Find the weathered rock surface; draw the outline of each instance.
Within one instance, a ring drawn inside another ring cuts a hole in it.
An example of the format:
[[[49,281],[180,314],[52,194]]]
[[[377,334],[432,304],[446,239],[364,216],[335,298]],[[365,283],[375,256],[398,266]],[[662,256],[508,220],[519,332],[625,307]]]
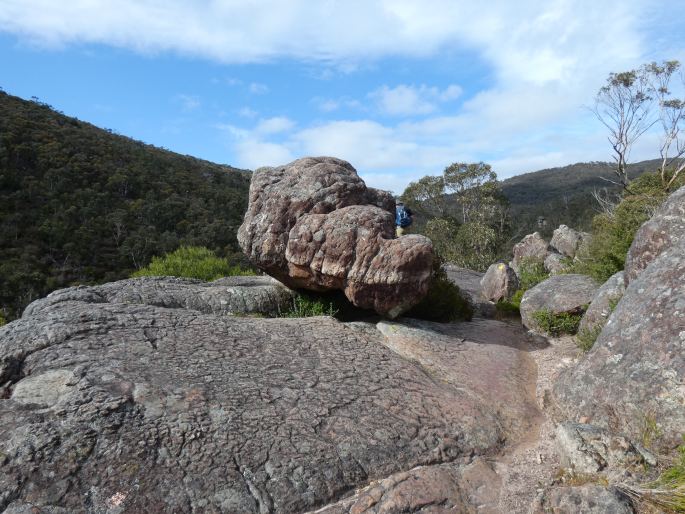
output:
[[[576,473],[591,475],[601,472],[619,473],[624,469],[629,468],[633,469],[644,463],[644,458],[631,442],[624,437],[610,434],[605,430],[595,426],[587,424],[565,422],[558,425],[556,432],[556,442],[562,466]]]
[[[567,267],[564,261],[565,257],[558,253],[554,252],[550,252],[548,256],[544,259],[544,267],[547,272],[553,275],[559,274],[565,272]]]
[[[480,282],[482,295],[488,300],[493,302],[497,302],[501,300],[509,300],[519,287],[519,283],[518,278],[514,270],[506,264],[502,263],[495,263],[490,266]]]
[[[533,259],[543,263],[549,253],[548,244],[537,231],[535,233],[527,235],[518,243],[513,248],[513,256],[512,267],[518,272],[521,262],[526,259]]]
[[[466,295],[474,310],[474,315],[478,317],[491,318],[496,315],[496,311],[494,303],[488,301],[482,296],[481,287],[481,283],[484,273],[448,264],[443,267],[449,280],[459,287],[460,291]]]
[[[555,251],[564,256],[574,258],[584,238],[589,237],[589,234],[579,232],[563,224],[554,230],[550,245]]]
[[[58,290],[30,304],[25,311],[24,316],[36,315],[60,302],[71,301],[84,301],[90,303],[107,303],[142,304],[162,307],[195,310],[203,313],[223,315],[246,314],[261,314],[274,316],[290,307],[294,293],[277,281],[268,276],[234,276],[222,278],[211,282],[204,282],[199,280],[173,277],[143,277],[123,280],[96,286],[81,286]]]
[[[663,437],[657,442],[668,449],[682,442],[680,438],[685,421],[685,239],[681,239],[658,257],[630,284],[592,349],[578,365],[562,374],[554,389],[556,399],[567,419],[589,418],[589,422],[628,436],[632,440],[641,440],[645,427],[656,423]]]
[[[625,275],[626,285],[636,278],[641,272],[663,252],[685,237],[685,185],[670,195],[652,218],[643,224],[637,232],[626,257],[625,268]]]
[[[353,490],[419,466],[432,466],[495,450],[530,427],[536,411],[527,393],[535,383],[526,354],[511,346],[516,339],[497,322],[482,325],[382,324],[382,330],[365,323],[343,324],[326,317],[299,319],[260,319],[209,314],[183,308],[111,302],[101,290],[82,288],[68,290],[29,307],[24,317],[0,329],[0,477],[0,509],[40,508],[47,512],[229,512],[302,512],[330,504]],[[436,486],[423,497],[438,509],[444,498],[458,505],[451,489]],[[400,494],[389,505],[418,505]]]
[[[599,287],[592,278],[584,275],[572,274],[566,274],[552,276],[524,293],[520,306],[522,322],[526,327],[532,330],[540,330],[532,315],[537,311],[546,310],[554,314],[568,313],[573,314],[582,314],[595,296]]]
[[[614,307],[623,295],[625,291],[624,271],[621,271],[612,276],[601,286],[592,300],[590,306],[585,313],[581,321],[579,328],[579,332],[587,331],[592,332],[600,330],[603,328],[612,312],[612,307]]]
[[[244,221],[238,232],[238,240],[243,250],[257,266],[290,287],[324,291],[338,289],[343,290],[350,301],[358,307],[372,309],[381,314],[395,317],[419,302],[428,290],[433,260],[432,244],[425,236],[412,235],[394,239],[394,203],[389,194],[368,188],[349,163],[330,157],[300,159],[280,167],[258,169],[253,175],[250,189],[249,204]]]
[[[544,493],[532,510],[533,514],[633,514],[633,510],[628,500],[615,490],[598,485],[589,484],[577,487],[564,487],[552,488]]]

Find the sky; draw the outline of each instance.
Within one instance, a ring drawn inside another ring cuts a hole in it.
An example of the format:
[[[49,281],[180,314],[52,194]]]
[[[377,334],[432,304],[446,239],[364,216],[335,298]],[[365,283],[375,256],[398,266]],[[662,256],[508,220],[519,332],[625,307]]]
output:
[[[216,162],[246,168],[283,164],[307,155],[331,155],[350,161],[368,185],[401,193],[408,183],[425,175],[436,175],[453,162],[488,162],[501,178],[536,170],[579,162],[612,159],[605,129],[588,109],[610,72],[629,70],[647,62],[675,59],[685,62],[684,0],[487,0],[173,0],[0,0],[0,86],[7,92],[27,99],[33,96],[67,114],[145,142]],[[657,157],[657,134],[647,134],[633,150],[632,161]]]

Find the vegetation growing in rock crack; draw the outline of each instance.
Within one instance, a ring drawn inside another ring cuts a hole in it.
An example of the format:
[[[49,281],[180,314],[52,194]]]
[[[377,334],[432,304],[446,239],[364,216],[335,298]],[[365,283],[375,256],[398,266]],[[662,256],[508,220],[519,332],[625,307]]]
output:
[[[595,327],[587,329],[583,329],[579,331],[576,337],[576,343],[579,348],[584,352],[588,352],[592,348],[603,328],[604,327],[600,325],[595,326]]]
[[[626,484],[619,484],[618,489],[637,503],[643,503],[650,504],[668,513],[685,513],[685,434],[683,437],[684,443],[675,450],[676,454],[671,463],[659,476],[657,480],[638,486]]]
[[[334,301],[325,299],[312,294],[304,293],[299,293],[293,298],[291,308],[281,314],[281,317],[292,318],[297,318],[319,316],[327,316],[336,317],[339,311],[335,306]]]
[[[149,265],[133,273],[131,277],[154,276],[170,276],[192,278],[209,281],[228,276],[244,276],[257,274],[252,270],[230,264],[226,258],[219,257],[212,251],[203,247],[192,247],[184,246],[162,257],[154,257]]]
[[[555,314],[548,310],[541,310],[533,313],[532,316],[539,328],[546,333],[555,337],[565,334],[577,334],[578,327],[582,318],[582,314],[566,313],[561,313]]]

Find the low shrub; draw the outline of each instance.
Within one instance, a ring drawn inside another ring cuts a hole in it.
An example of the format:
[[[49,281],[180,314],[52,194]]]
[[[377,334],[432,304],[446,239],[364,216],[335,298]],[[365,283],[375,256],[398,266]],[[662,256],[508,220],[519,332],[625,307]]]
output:
[[[573,264],[571,272],[589,275],[603,283],[614,274],[624,269],[626,255],[639,227],[652,216],[654,212],[668,195],[664,190],[658,175],[654,173],[645,173],[631,183],[628,190],[620,202],[612,211],[599,214],[592,219],[592,238],[589,244]]]
[[[293,298],[291,309],[282,313],[281,317],[297,318],[319,316],[328,316],[335,317],[338,313],[338,309],[335,309],[334,302],[323,299],[314,295],[300,293]]]
[[[520,264],[518,272],[519,280],[519,289],[524,292],[532,288],[548,278],[551,275],[544,269],[544,264],[541,260],[533,258],[523,258]]]
[[[3,314],[0,311],[0,327],[5,325],[7,322]]]
[[[556,337],[563,334],[576,334],[582,317],[582,314],[564,313],[556,314],[546,310],[541,310],[533,313],[532,316],[539,328],[546,333]]]
[[[432,280],[427,295],[415,306],[404,315],[414,318],[440,322],[469,321],[473,318],[473,308],[469,300],[461,291],[458,286],[451,282],[443,268],[443,261],[441,257],[436,256],[433,263]]]
[[[584,329],[579,331],[576,337],[576,343],[579,348],[584,352],[588,352],[592,348],[603,328],[600,324],[591,329]]]
[[[149,265],[133,273],[131,277],[154,276],[170,276],[201,279],[199,280],[210,281],[227,276],[234,276],[255,275],[255,271],[236,266],[230,265],[227,259],[218,257],[209,249],[202,247],[190,247],[184,246],[162,257],[154,257]]]

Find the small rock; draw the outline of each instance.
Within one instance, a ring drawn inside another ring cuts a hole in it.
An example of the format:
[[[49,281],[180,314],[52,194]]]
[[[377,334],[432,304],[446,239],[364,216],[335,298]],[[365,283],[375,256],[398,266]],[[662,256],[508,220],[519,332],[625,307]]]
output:
[[[493,302],[497,302],[501,300],[509,300],[519,287],[518,277],[512,268],[503,263],[497,263],[491,265],[481,280],[480,284],[483,297]]]
[[[566,272],[567,267],[564,261],[566,259],[561,254],[554,252],[550,252],[544,262],[544,267],[547,272],[554,275]]]

